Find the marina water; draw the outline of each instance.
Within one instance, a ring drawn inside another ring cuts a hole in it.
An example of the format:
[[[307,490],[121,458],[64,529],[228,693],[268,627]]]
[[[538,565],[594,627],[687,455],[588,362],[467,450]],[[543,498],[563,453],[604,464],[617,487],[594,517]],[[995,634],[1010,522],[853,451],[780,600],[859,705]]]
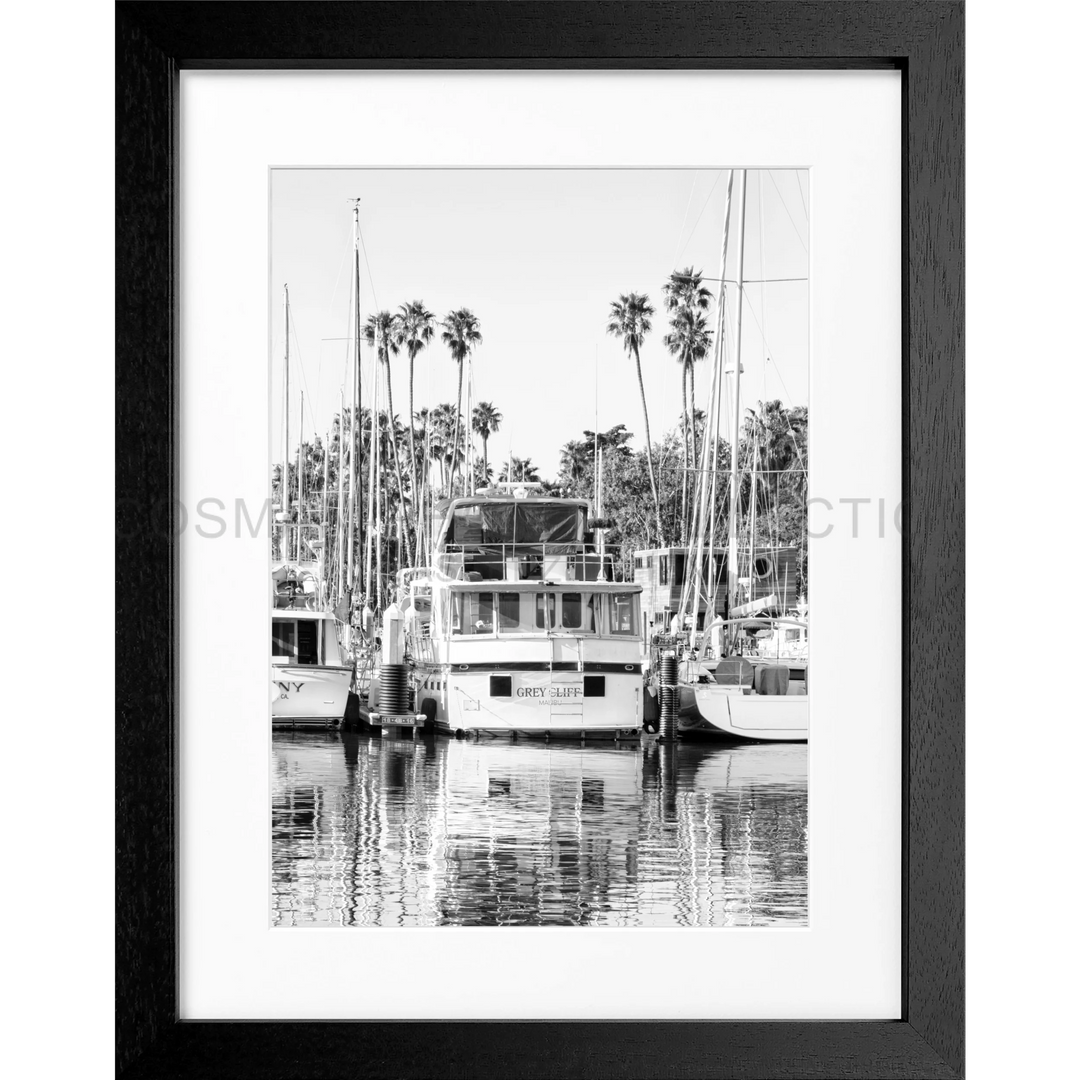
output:
[[[378,926],[798,927],[808,925],[806,744],[626,743],[605,746],[503,740],[467,740],[280,731],[273,734],[272,795],[272,924],[277,927]]]

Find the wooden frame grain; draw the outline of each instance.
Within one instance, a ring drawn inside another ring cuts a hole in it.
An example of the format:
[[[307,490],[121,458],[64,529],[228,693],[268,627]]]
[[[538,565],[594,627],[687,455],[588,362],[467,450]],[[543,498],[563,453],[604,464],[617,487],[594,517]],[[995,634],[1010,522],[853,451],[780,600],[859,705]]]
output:
[[[119,2],[116,11],[117,750],[116,853],[117,1067],[123,1077],[551,1077],[943,1078],[963,1075],[963,701],[964,678],[963,195],[964,5],[950,0],[687,0],[683,2],[294,2]],[[184,68],[897,68],[903,78],[903,395],[904,779],[902,1020],[873,1022],[476,1022],[178,1023],[174,753],[177,713],[175,533],[151,508],[172,505],[176,484],[176,107],[179,69]]]

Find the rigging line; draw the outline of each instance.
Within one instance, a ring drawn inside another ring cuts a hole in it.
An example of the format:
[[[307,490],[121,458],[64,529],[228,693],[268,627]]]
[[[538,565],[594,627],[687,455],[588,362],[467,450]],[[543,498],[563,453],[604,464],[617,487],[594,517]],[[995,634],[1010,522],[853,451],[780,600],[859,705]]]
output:
[[[315,419],[310,402],[311,394],[307,381],[305,368],[303,363],[295,314],[290,308],[291,337],[295,344],[297,355],[297,361],[307,398],[307,411],[312,423],[312,431],[315,432]]]
[[[376,310],[378,310],[379,306],[368,256],[362,230],[358,224],[358,232],[362,248],[364,255],[365,265],[368,271],[369,278],[369,282],[371,286],[372,296]]]
[[[764,192],[763,178],[759,172],[759,237],[760,251],[759,258],[761,271],[763,275],[763,282],[761,286],[762,308],[762,327],[767,323],[767,283],[767,277],[765,263],[766,254],[765,239]],[[767,353],[764,336],[764,330],[762,330],[762,392],[764,396]]]
[[[692,188],[687,203],[683,218],[677,238],[676,245],[676,250],[673,254],[672,265],[672,271],[675,271],[679,253],[679,241],[681,241],[689,211],[696,188],[698,177],[698,171],[695,169]]]
[[[765,343],[767,351],[766,358],[767,363],[771,363],[775,372],[788,399],[793,401],[793,397],[788,389],[778,366],[773,358],[773,350],[768,344],[763,330],[751,303],[744,293],[744,298]],[[794,448],[804,472],[806,467],[793,430],[788,418],[787,424]]]
[[[778,366],[773,358],[776,353],[767,341],[764,330],[761,323],[758,318],[748,294],[744,294],[744,298],[753,318],[761,334],[762,339],[766,346],[767,352],[766,358],[768,362],[773,364],[774,368],[783,388],[789,399],[793,399],[783,379]]]
[[[744,291],[744,301],[749,308],[764,342],[770,355],[773,351],[765,336],[764,331],[754,309],[752,302],[750,301],[749,294]]]
[[[758,279],[742,278],[742,285],[755,284],[769,284],[785,282],[806,282],[810,279],[805,276],[801,277],[792,277],[765,279]],[[738,279],[731,279],[705,276],[701,276],[701,281],[718,282],[724,284],[739,285]]]
[[[763,330],[751,303],[744,293],[744,298],[765,343],[767,351],[766,358],[767,363],[771,363],[775,372],[788,399],[793,401],[793,397],[788,389],[777,364],[773,358],[773,350],[768,344]],[[806,467],[793,430],[788,418],[787,424],[794,448],[804,472]]]
[[[339,265],[329,307],[332,311],[336,299],[336,295],[340,282],[341,274],[345,259],[351,246],[351,228],[348,235],[347,235],[341,259]]]
[[[801,246],[803,247],[804,252],[808,254],[808,249],[791,214],[776,182],[772,175],[771,170],[766,170],[770,178],[791,223]]]
[[[691,240],[701,219],[724,170],[719,170],[717,175],[694,224],[683,246],[675,260],[675,265],[680,260]]]

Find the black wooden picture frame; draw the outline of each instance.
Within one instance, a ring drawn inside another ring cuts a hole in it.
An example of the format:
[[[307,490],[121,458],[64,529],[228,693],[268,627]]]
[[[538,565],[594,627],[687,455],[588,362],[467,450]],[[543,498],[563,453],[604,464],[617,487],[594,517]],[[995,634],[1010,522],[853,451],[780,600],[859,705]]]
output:
[[[116,14],[117,651],[116,1027],[118,1071],[124,1077],[322,1078],[327,1077],[955,1077],[963,1072],[963,701],[964,683],[963,382],[964,4],[950,0],[688,0],[684,2],[286,2],[119,2]],[[177,1022],[177,861],[174,769],[177,711],[175,532],[154,514],[176,491],[176,163],[178,71],[182,68],[894,68],[902,72],[903,358],[903,784],[902,1019],[885,1021],[501,1022]]]

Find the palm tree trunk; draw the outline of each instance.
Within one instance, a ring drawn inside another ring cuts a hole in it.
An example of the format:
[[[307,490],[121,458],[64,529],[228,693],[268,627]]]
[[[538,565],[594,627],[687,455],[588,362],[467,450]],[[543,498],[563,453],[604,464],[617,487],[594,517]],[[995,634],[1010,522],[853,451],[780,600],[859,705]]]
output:
[[[448,493],[449,497],[453,498],[453,486],[456,475],[458,460],[457,454],[460,422],[461,422],[461,407],[463,376],[463,357],[458,357],[459,376],[458,380],[457,399],[453,440],[451,448],[450,490]]]
[[[641,369],[639,351],[634,347],[634,355],[642,403],[646,436],[645,445],[648,469],[660,548],[665,546],[659,499],[656,482],[651,447],[651,435],[647,408],[647,404]]]
[[[694,362],[691,357],[689,368],[689,406],[691,449],[691,458],[694,471],[691,475],[690,489],[691,493],[691,505],[696,506],[697,502],[697,485],[702,476],[697,472],[698,466],[695,397],[695,373]]]
[[[394,460],[395,472],[398,489],[400,509],[404,518],[405,511],[405,498],[402,481],[402,476],[396,440],[395,422],[392,398],[392,381],[388,353],[384,352],[383,361],[385,365],[387,379],[388,411],[389,409],[388,424],[392,453]],[[405,530],[406,550],[410,565],[414,563],[411,542],[407,527]]]
[[[414,421],[414,368],[415,352],[410,348],[409,353],[409,414],[408,418],[410,465],[410,482],[414,494],[413,503],[413,535],[418,539],[418,513],[420,504],[418,494],[422,485],[419,482],[415,444]]]
[[[483,437],[483,475],[485,484],[487,483],[488,469],[488,436],[486,433]]]
[[[688,499],[689,452],[687,422],[687,361],[684,354],[682,369],[683,423],[683,466],[681,496],[680,539],[682,543],[686,543]]]

